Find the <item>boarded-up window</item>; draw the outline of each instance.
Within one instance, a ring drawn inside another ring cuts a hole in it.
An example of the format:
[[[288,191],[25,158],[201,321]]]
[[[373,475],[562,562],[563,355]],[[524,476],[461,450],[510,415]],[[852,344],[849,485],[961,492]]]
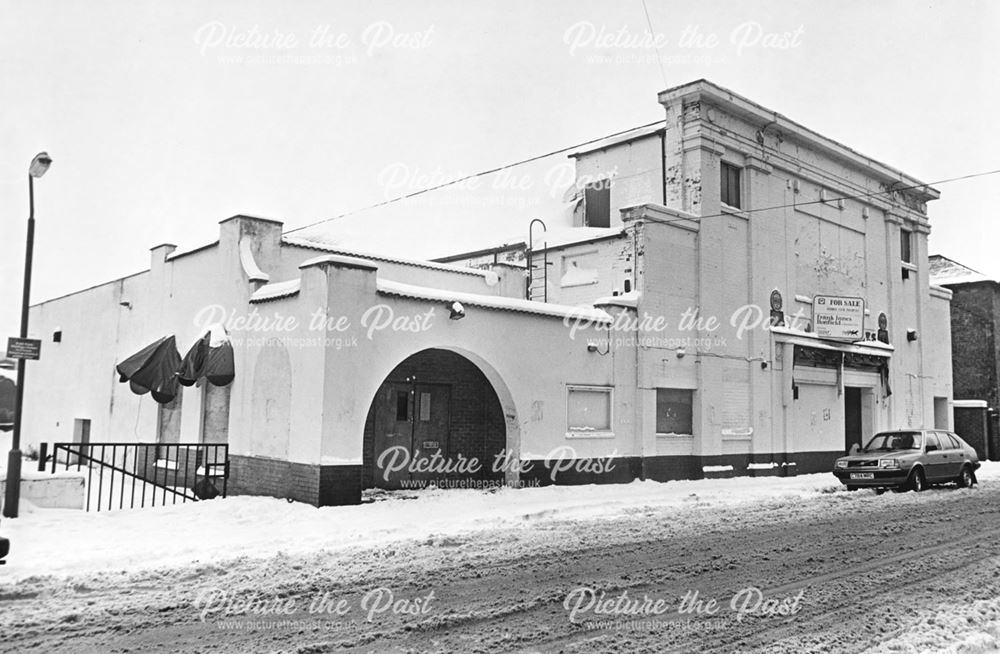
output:
[[[562,257],[562,274],[560,280],[560,287],[568,287],[594,284],[598,283],[599,274],[597,269],[596,252],[580,254]]]
[[[181,414],[183,393],[179,388],[176,396],[169,402],[165,404],[158,404],[159,409],[158,418],[158,442],[163,443],[180,443]]]
[[[728,163],[721,162],[721,199],[722,203],[734,208],[742,208],[741,202],[740,185],[740,175],[741,171],[738,167]]]
[[[206,382],[204,386],[202,425],[202,442],[219,444],[228,442],[228,432],[230,408],[231,384],[224,386],[218,386]]]
[[[725,433],[738,434],[745,434],[751,429],[750,410],[750,378],[748,365],[742,362],[734,361],[728,361],[724,364],[725,372],[722,387],[722,396],[721,426]]]
[[[612,389],[608,387],[570,387],[568,397],[568,429],[573,432],[586,432],[611,431],[611,405]]]
[[[692,422],[693,391],[689,389],[674,389],[662,388],[656,390],[656,433],[661,434],[678,434],[689,435],[693,433]]]
[[[610,228],[610,197],[611,181],[608,179],[586,185],[584,190],[585,226]]]

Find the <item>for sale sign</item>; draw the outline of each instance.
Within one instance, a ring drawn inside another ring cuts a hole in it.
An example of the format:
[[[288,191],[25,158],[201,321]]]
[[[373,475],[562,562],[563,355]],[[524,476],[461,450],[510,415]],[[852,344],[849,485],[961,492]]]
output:
[[[834,296],[816,295],[813,302],[813,324],[816,335],[822,338],[849,341],[858,341],[864,338],[864,302],[863,298]]]

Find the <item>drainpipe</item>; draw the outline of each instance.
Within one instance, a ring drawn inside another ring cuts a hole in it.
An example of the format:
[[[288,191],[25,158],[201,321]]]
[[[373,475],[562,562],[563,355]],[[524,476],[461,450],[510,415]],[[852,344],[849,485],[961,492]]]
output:
[[[661,157],[661,204],[666,207],[666,168],[665,164],[666,154],[665,133],[666,127],[665,125],[664,131],[660,133]]]

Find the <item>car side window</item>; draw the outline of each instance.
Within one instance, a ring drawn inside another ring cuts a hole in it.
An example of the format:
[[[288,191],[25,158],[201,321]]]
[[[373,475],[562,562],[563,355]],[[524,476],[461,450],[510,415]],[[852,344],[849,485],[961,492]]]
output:
[[[933,449],[939,449],[939,445],[937,437],[934,433],[928,433],[925,439],[926,451],[930,451]]]
[[[949,433],[945,433],[944,436],[950,441],[952,449],[961,449],[961,446],[957,438],[953,435]]]

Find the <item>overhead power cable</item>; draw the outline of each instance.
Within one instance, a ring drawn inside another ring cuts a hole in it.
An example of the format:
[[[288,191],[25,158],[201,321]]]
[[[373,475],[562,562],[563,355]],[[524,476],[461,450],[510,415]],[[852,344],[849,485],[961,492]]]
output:
[[[664,119],[624,130],[507,164],[464,176],[367,206],[330,218],[322,219],[309,224],[286,231],[287,234],[304,230],[318,225],[380,207],[392,204],[474,179],[564,153],[643,129],[665,124]],[[890,188],[882,191],[874,191],[853,195],[849,195],[749,209],[737,209],[738,213],[749,214],[816,204],[827,204],[843,200],[856,200],[881,196],[909,190],[924,189],[957,181],[992,175],[1000,173],[1000,169],[996,169],[949,178],[931,182]],[[685,218],[666,219],[658,222],[677,222],[727,216],[731,213],[721,212],[716,214],[710,214]]]
[[[399,196],[333,217],[320,220],[310,224],[287,231],[289,233],[306,229],[327,222],[401,201],[480,177],[496,173],[508,169],[571,151],[596,143],[632,132],[652,127],[665,124],[663,119],[597,138],[532,157],[513,163],[500,166],[444,182],[440,184]]]

